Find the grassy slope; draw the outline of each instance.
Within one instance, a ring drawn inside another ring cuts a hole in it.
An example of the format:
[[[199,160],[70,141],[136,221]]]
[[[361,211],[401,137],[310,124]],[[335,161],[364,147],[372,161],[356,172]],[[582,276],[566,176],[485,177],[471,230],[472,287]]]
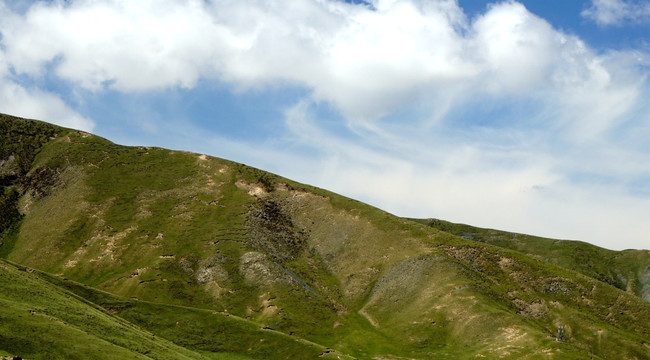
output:
[[[261,328],[260,324],[226,313],[194,308],[153,303],[121,297],[46,273],[35,271],[35,276],[65,291],[72,293],[106,311],[157,336],[170,340],[185,348],[215,359],[311,359],[321,355],[328,350],[320,345],[275,331]],[[322,358],[326,359],[338,356],[342,359],[349,358],[341,353],[332,352]]]
[[[91,303],[42,279],[36,274],[23,267],[0,261],[0,335],[0,350],[31,359],[113,359],[117,358],[126,359],[207,359],[197,353],[182,348],[152,334],[104,311]]]
[[[614,251],[598,247],[584,242],[576,241],[557,240],[490,229],[486,229],[434,219],[418,219],[417,221],[437,229],[470,239],[514,250],[552,264],[571,269],[636,295],[650,302],[650,250],[636,250]]]
[[[0,316],[3,320],[0,326],[0,348],[9,353],[35,359],[105,359],[169,359],[312,359],[326,352],[325,347],[270,330],[261,329],[259,324],[227,314],[199,309],[150,303],[116,296],[55,276],[0,260],[0,303]],[[336,355],[347,358],[339,353],[331,353],[326,359]]]
[[[18,228],[0,247],[0,254],[15,262],[29,265],[115,294],[144,300],[116,310],[120,316],[190,349],[242,351],[237,338],[217,332],[207,336],[200,335],[209,325],[194,325],[198,319],[220,323],[223,311],[294,337],[308,339],[360,358],[500,357],[505,358],[588,358],[593,351],[595,358],[650,358],[647,340],[650,336],[650,308],[647,303],[592,278],[509,250],[464,239],[386,213],[352,200],[221,159],[154,148],[123,147],[81,132],[57,129],[58,135],[38,152],[24,177],[48,180],[12,185],[20,190],[19,211],[25,215]],[[554,342],[558,325],[565,325],[567,342]],[[261,334],[244,329],[240,332],[256,339]],[[187,320],[169,323],[171,314]],[[257,345],[243,353],[256,354]]]

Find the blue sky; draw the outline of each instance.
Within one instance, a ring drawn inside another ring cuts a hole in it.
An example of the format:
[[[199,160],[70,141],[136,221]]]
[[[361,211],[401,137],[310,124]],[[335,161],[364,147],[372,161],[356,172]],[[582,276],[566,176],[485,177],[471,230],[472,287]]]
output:
[[[650,27],[650,1],[604,0],[565,1],[387,0],[357,1],[321,0],[271,1],[78,0],[38,2],[18,0],[0,2],[0,112],[38,119],[93,132],[120,144],[157,146],[194,151],[241,162],[356,198],[400,216],[429,217],[544,236],[587,241],[610,249],[650,248]]]

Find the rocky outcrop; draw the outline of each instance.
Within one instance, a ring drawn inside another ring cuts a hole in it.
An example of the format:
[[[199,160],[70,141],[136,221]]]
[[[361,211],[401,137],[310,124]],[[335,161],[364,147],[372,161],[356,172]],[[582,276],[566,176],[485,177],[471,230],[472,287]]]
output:
[[[306,245],[306,236],[303,231],[296,228],[290,217],[283,209],[280,203],[270,197],[265,198],[259,198],[257,202],[250,211],[249,218],[249,228],[248,239],[251,246],[258,251],[268,254],[276,261],[281,263],[295,259],[303,250]]]

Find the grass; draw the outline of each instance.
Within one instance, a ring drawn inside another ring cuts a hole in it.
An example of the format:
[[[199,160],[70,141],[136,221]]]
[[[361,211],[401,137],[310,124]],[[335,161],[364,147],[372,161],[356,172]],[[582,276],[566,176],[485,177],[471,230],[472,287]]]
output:
[[[258,323],[223,312],[189,307],[168,305],[130,299],[117,296],[85,286],[81,284],[44,273],[39,273],[40,277],[83,298],[88,300],[113,314],[161,337],[172,341],[176,344],[203,354],[242,354],[257,359],[310,359],[318,356],[327,349],[323,346],[279,332],[265,329]]]
[[[200,355],[182,348],[113,316],[81,298],[47,282],[23,267],[0,261],[0,318],[0,348],[13,354],[32,359],[113,359],[117,357],[125,359],[165,359],[171,357],[181,359],[205,359]]]
[[[514,250],[548,263],[573,270],[631,293],[650,301],[650,252],[646,250],[636,250],[614,251],[601,248],[581,241],[563,241],[490,229],[484,229],[462,224],[457,224],[435,219],[420,219],[415,221],[426,224],[430,227],[454,234],[472,240],[487,243]]]

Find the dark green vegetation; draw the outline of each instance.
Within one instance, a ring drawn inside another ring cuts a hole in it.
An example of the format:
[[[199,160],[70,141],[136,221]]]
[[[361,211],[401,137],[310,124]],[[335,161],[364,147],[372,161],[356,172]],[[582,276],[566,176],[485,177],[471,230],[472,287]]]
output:
[[[202,155],[152,148],[119,146],[92,135],[28,120],[3,117],[0,171],[3,187],[0,255],[9,262],[0,262],[0,352],[34,358],[147,358],[272,359],[351,358],[368,359],[493,358],[516,359],[650,359],[650,304],[643,300],[647,252],[614,252],[582,245],[545,245],[528,239],[518,248],[509,242],[490,244],[486,237],[473,239],[450,224],[402,219],[353,200],[239,164]],[[627,280],[625,286],[609,277],[609,270]],[[559,326],[564,328],[563,341],[555,341]],[[26,273],[25,266],[39,270]]]

